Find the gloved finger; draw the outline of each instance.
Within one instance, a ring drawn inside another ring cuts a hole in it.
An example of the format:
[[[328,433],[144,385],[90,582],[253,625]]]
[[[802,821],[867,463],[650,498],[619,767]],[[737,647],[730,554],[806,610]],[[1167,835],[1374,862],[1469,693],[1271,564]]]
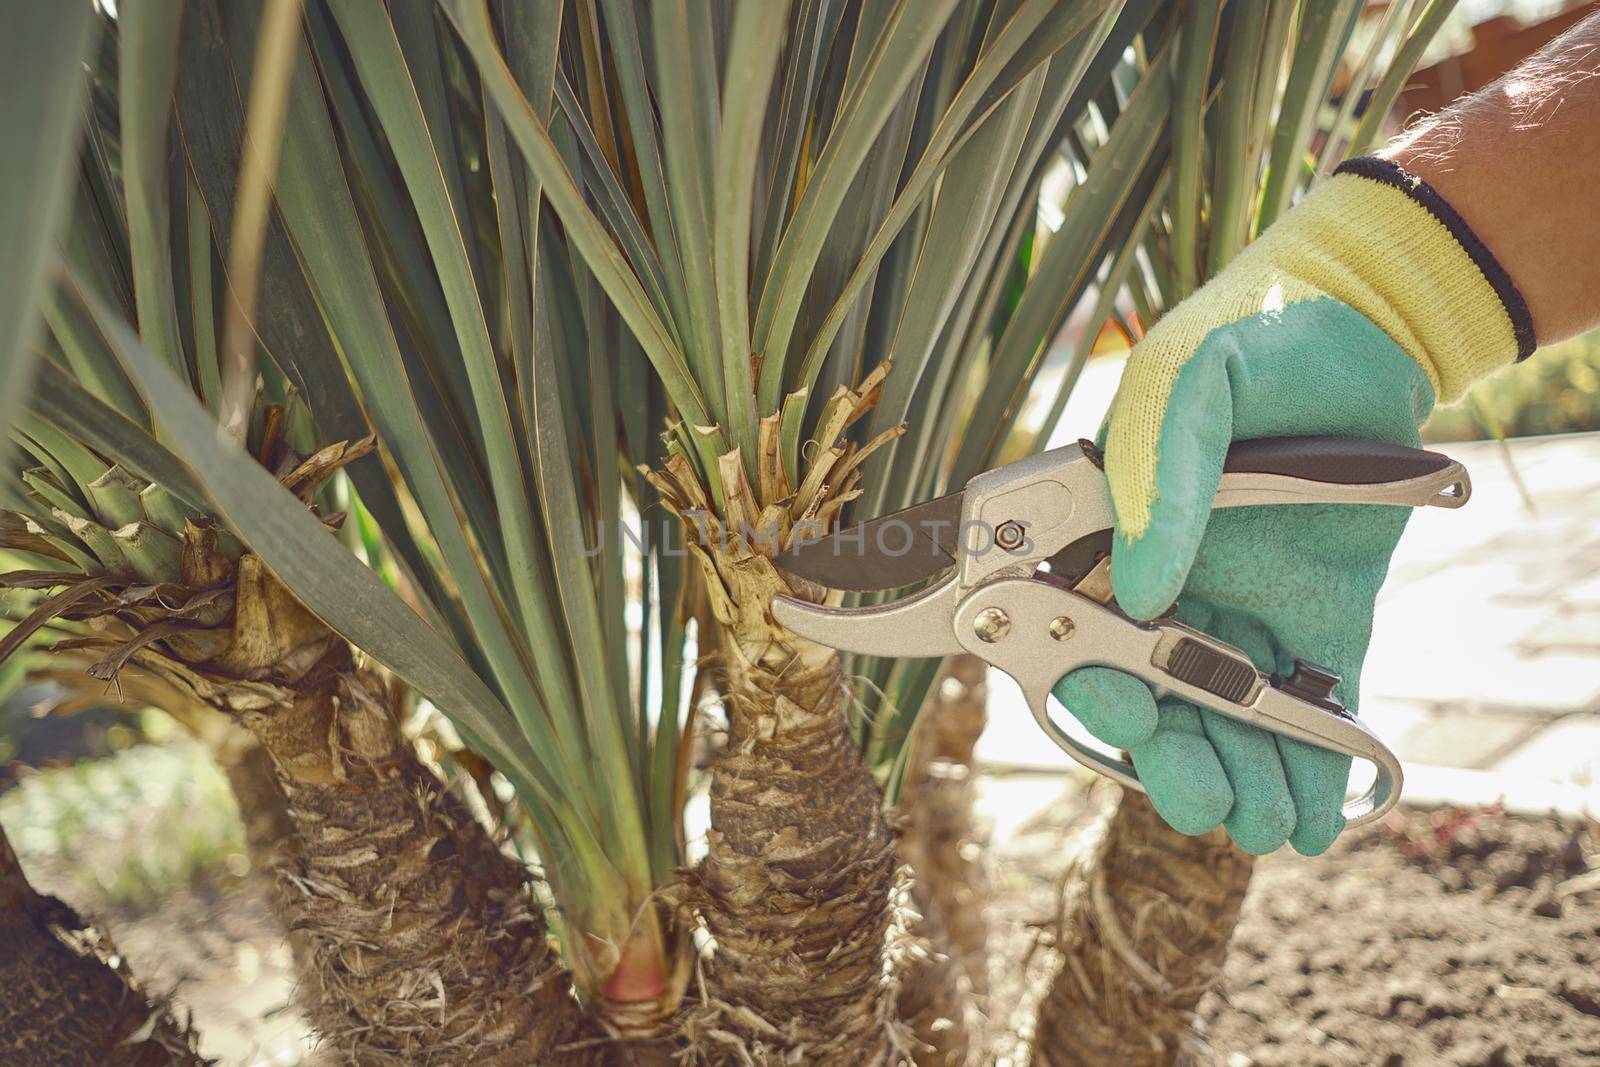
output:
[[[1157,326],[1130,359],[1107,422],[1105,458],[1116,528],[1112,557],[1112,580],[1120,607],[1136,618],[1150,619],[1164,612],[1176,599],[1185,582],[1207,524],[1233,430],[1232,400],[1225,362],[1234,342],[1226,331],[1213,332],[1190,357],[1183,349],[1189,343],[1160,333]]]
[[[1247,652],[1258,668],[1289,676],[1298,660],[1316,664],[1342,677],[1334,695],[1352,711],[1357,709],[1361,668],[1371,633],[1372,605],[1409,509],[1328,504],[1289,508],[1242,508],[1216,513],[1208,530],[1205,553],[1190,575],[1178,617],[1184,619],[1191,606],[1223,601],[1199,627]],[[1301,851],[1322,852],[1343,828],[1340,813],[1350,761],[1311,745],[1286,740],[1277,747],[1297,817],[1289,842]],[[1283,559],[1281,550],[1275,558],[1273,545],[1295,545],[1285,570],[1264,576],[1263,560]]]
[[[1317,596],[1303,596],[1293,606],[1264,599],[1262,606],[1276,621],[1270,633],[1241,612],[1218,612],[1212,623],[1217,635],[1246,650],[1261,668],[1273,664],[1281,675],[1292,674],[1297,659],[1318,664],[1342,677],[1334,693],[1354,712],[1358,700],[1360,672],[1370,634],[1371,604],[1383,574],[1385,561],[1404,522],[1394,523],[1377,508],[1350,508],[1341,510],[1353,512],[1340,527],[1346,558],[1334,560],[1335,566],[1318,566]],[[1275,735],[1280,762],[1295,811],[1295,823],[1288,842],[1303,855],[1316,855],[1328,849],[1346,823],[1341,813],[1351,764],[1350,758],[1291,738]],[[1296,536],[1295,523],[1313,523],[1324,508],[1302,508],[1283,533]],[[1280,584],[1263,591],[1263,598],[1282,595]],[[1364,541],[1372,551],[1362,552]]]
[[[1296,812],[1296,825],[1288,841],[1301,855],[1314,856],[1326,851],[1344,828],[1345,820],[1341,812],[1352,762],[1351,758],[1292,738],[1279,736],[1276,740],[1282,757],[1282,764]]]
[[[1289,843],[1303,855],[1317,855],[1327,850],[1346,824],[1341,812],[1352,763],[1351,758],[1299,740],[1280,736],[1277,740],[1281,758],[1297,813],[1297,825]],[[1322,624],[1315,618],[1287,623],[1284,628],[1291,633],[1296,654],[1281,653],[1279,673],[1292,672],[1296,658],[1322,665],[1342,678],[1334,694],[1353,714],[1358,706],[1360,673],[1370,630],[1370,613],[1351,620],[1344,632]]]
[[[1102,667],[1085,667],[1068,674],[1058,681],[1053,690],[1054,697],[1095,737],[1103,743],[1119,749],[1130,749],[1147,741],[1157,728],[1158,716],[1155,699],[1147,685],[1135,676],[1114,669]]]
[[[1206,733],[1227,776],[1234,795],[1234,803],[1224,823],[1235,843],[1246,852],[1259,855],[1274,851],[1287,842],[1296,827],[1297,813],[1274,736],[1267,731],[1213,711],[1201,710],[1200,717]]]
[[[1236,801],[1228,779],[1193,707],[1178,701],[1161,701],[1160,723],[1148,740],[1127,750],[1153,805],[1166,822],[1180,832],[1191,836],[1205,833],[1221,824]]]
[[[1283,768],[1271,734],[1216,712],[1204,711],[1202,721],[1234,790],[1235,804],[1224,824],[1238,846],[1259,855],[1280,848],[1296,826],[1296,812]],[[1272,670],[1281,655],[1272,633],[1250,613],[1200,602],[1186,602],[1178,613],[1180,618],[1206,616],[1202,628],[1246,653],[1259,669]]]

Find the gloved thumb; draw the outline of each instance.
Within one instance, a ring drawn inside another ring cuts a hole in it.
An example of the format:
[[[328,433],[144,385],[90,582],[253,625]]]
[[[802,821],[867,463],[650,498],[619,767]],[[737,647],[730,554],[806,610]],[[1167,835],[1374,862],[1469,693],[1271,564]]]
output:
[[[1214,334],[1174,377],[1162,352],[1134,351],[1111,409],[1104,437],[1106,468],[1115,521],[1111,576],[1118,603],[1129,615],[1146,620],[1160,615],[1173,604],[1184,585],[1206,528],[1232,436],[1232,402],[1226,367],[1227,334]]]

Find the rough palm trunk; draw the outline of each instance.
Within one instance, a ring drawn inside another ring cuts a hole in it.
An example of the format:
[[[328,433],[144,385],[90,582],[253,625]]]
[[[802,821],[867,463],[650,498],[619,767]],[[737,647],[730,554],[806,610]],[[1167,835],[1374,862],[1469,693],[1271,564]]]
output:
[[[397,725],[397,694],[289,594],[252,554],[231,563],[216,554],[214,531],[191,524],[184,537],[183,586],[199,592],[179,608],[154,607],[135,617],[118,613],[136,632],[90,670],[104,679],[131,662],[178,686],[246,728],[272,766],[279,798],[263,793],[257,766],[235,768],[258,859],[277,870],[282,886],[271,896],[295,942],[301,970],[299,1001],[320,1037],[346,1062],[365,1064],[518,1064],[589,1060],[600,1054],[548,939],[521,864],[504,855],[462,804],[418,759]]]
[[[717,947],[706,979],[715,1017],[694,1035],[708,1059],[738,1061],[873,1064],[890,1060],[891,1044],[883,952],[891,918],[891,892],[895,875],[894,837],[882,812],[880,790],[863,764],[842,715],[843,688],[836,654],[775,630],[760,640],[753,658],[741,634],[724,631],[721,649],[727,676],[724,696],[729,722],[729,744],[712,769],[710,851],[697,872],[697,904]]]
[[[302,938],[309,968],[300,997],[318,1034],[352,1062],[518,1064],[554,1059],[563,1046],[584,1037],[577,1006],[548,941],[521,864],[504,855],[458,799],[421,763],[399,730],[391,688],[373,672],[357,667],[348,646],[333,637],[247,555],[239,564],[234,641],[211,665],[245,678],[270,677],[280,690],[275,701],[233,709],[275,766],[294,845],[280,872],[287,881],[287,926]],[[216,697],[227,707],[234,691],[224,683]]]
[[[297,853],[295,829],[271,756],[258,743],[214,753],[229,782],[240,811],[246,848],[253,870],[274,894],[282,890],[281,871],[292,867]]]
[[[166,1005],[147,997],[105,934],[57,898],[40,894],[28,883],[8,842],[0,832],[0,1062],[33,1067],[79,1067],[199,1067],[206,1063],[195,1050],[193,1033],[173,1017]]]
[[[861,460],[900,431],[895,429],[862,446],[840,435],[876,403],[887,366],[854,389],[836,389],[798,488],[791,483],[780,453],[779,415],[763,418],[753,484],[738,449],[718,457],[719,500],[708,493],[700,473],[681,453],[649,476],[664,505],[683,519],[685,546],[698,565],[718,655],[718,682],[729,724],[728,744],[713,763],[707,855],[691,880],[691,903],[716,941],[700,1007],[685,1014],[682,1026],[689,1045],[710,1062],[873,1065],[901,1059],[910,1042],[897,1018],[885,951],[894,913],[897,858],[880,788],[861,758],[846,721],[846,690],[837,653],[782,629],[770,614],[776,594],[820,602],[828,591],[778,571],[772,560],[802,528],[810,535],[831,528],[843,507],[859,493]]]
[[[987,928],[984,913],[987,891],[982,846],[974,825],[975,780],[971,754],[986,721],[986,665],[977,656],[952,656],[928,706],[921,712],[900,798],[902,816],[901,861],[912,870],[911,897],[917,920],[911,927],[913,949],[899,996],[899,1012],[917,1043],[915,1058],[921,1067],[951,1067],[972,1062],[982,1045],[981,996],[987,986]]]
[[[922,713],[929,720],[919,726],[899,804],[905,815],[902,854],[915,871],[916,901],[942,929],[975,991],[987,989],[987,924],[984,910],[989,886],[982,837],[975,825],[976,779],[973,750],[987,722],[987,665],[978,656],[952,656],[929,708]]]
[[[1065,905],[1059,947],[1063,962],[1040,1008],[1032,1061],[1040,1067],[1094,1067],[1113,1063],[1130,1067],[1165,1067],[1175,1062],[1191,1040],[1194,1007],[1217,978],[1254,867],[1252,858],[1235,847],[1221,829],[1190,838],[1166,826],[1144,795],[1125,792],[1092,859]]]
[[[943,930],[929,919],[914,891],[905,915],[907,923],[895,951],[903,977],[895,1000],[898,1017],[908,1031],[909,1059],[919,1067],[966,1067],[977,1062],[982,1045],[980,1015],[969,980]]]
[[[252,553],[229,554],[214,523],[198,519],[169,532],[177,547],[176,560],[153,560],[160,582],[118,572],[77,577],[35,571],[6,574],[7,584],[27,588],[69,587],[40,605],[25,627],[56,613],[81,624],[81,635],[54,648],[91,661],[86,673],[103,684],[117,681],[131,667],[134,681],[176,691],[178,705],[202,704],[248,732],[272,766],[277,795],[260,780],[260,763],[233,769],[257,860],[283,883],[271,896],[296,947],[301,1004],[313,1026],[344,1062],[363,1064],[505,1064],[593,1062],[609,1051],[588,1024],[547,936],[522,864],[502,854],[487,832],[417,757],[398,727],[398,696],[377,673],[360,665],[349,645],[303,607]],[[271,407],[265,414],[256,455],[307,502],[324,478],[371,449],[371,441],[331,445],[308,457],[292,452],[283,439],[284,411]]]
[[[289,924],[305,938],[313,987],[302,994],[312,1022],[324,1039],[358,1063],[538,1063],[575,1038],[576,1008],[527,891],[527,874],[520,864],[504,856],[462,805],[416,757],[395,726],[383,681],[350,665],[348,650],[338,646],[313,670],[291,703],[270,710],[254,727],[277,768],[299,852],[287,867]]]

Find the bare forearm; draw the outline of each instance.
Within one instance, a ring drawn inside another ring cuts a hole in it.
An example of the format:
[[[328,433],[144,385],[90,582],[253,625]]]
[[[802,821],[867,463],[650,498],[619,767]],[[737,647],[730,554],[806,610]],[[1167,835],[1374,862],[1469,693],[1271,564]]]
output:
[[[1417,125],[1380,153],[1429,183],[1459,212],[1514,280],[1530,310],[1539,344],[1548,344],[1600,325],[1600,129],[1600,17],[1585,20],[1496,83]]]

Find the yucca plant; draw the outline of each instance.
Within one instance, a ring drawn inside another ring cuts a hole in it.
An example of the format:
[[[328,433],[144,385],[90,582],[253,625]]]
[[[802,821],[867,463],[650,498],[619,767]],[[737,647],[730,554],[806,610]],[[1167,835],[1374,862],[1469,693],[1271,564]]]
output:
[[[15,457],[6,544],[38,564],[8,579],[47,598],[23,627],[60,626],[101,678],[144,670],[227,713],[261,740],[293,815],[286,916],[310,941],[301,997],[322,1036],[356,1062],[564,1062],[692,1054],[732,1062],[959,1062],[975,1054],[936,987],[906,998],[937,1042],[897,1022],[897,989],[930,981],[895,950],[896,855],[884,805],[896,797],[909,730],[938,664],[852,662],[781,630],[767,612],[773,593],[825,598],[771,563],[794,532],[914,503],[1044,439],[1023,415],[1053,338],[1086,294],[1094,294],[1092,337],[1128,285],[1151,317],[1244,241],[1264,158],[1268,205],[1286,203],[1356,5],[1322,28],[1307,3],[1282,101],[1298,140],[1261,151],[1280,76],[1266,35],[1247,12],[1140,0],[895,0],[402,2],[142,0],[102,17],[89,107],[54,124],[85,141],[74,180],[39,174],[26,203],[76,189],[57,259],[39,236],[25,262],[46,328],[38,343],[10,343],[7,368],[42,356]],[[542,915],[525,892],[526,874],[415,757],[397,727],[401,683],[444,713],[515,789],[549,894]],[[705,694],[721,703],[728,729],[711,748],[708,851],[687,877],[683,813]],[[1211,137],[1209,208],[1198,212],[1199,131],[1220,123],[1236,96],[1250,118]],[[1297,98],[1295,73],[1313,52],[1321,75]],[[0,324],[31,339],[28,304]]]
[[[710,10],[655,13],[648,49],[628,5],[562,12],[526,27],[510,9],[500,45],[482,8],[455,10],[467,52],[430,11],[316,5],[277,42],[242,14],[195,4],[183,12],[129,6],[107,30],[122,46],[102,59],[103,107],[73,233],[98,252],[75,264],[51,332],[72,375],[51,376],[38,407],[97,399],[135,417],[113,423],[96,407],[76,423],[104,458],[127,459],[147,401],[165,439],[201,479],[202,521],[220,515],[242,536],[239,567],[261,558],[315,610],[437,701],[522,791],[557,905],[565,955],[593,1009],[623,1033],[647,1031],[674,1010],[687,968],[682,914],[661,891],[676,880],[684,568],[667,541],[639,554],[656,617],[629,663],[622,554],[587,550],[627,501],[644,510],[653,498],[633,464],[649,466],[670,507],[710,517],[690,538],[705,648],[722,654],[715,686],[728,704],[732,737],[714,782],[713,847],[694,898],[718,942],[709,1009],[688,1030],[741,1044],[871,1058],[887,1052],[892,1004],[882,970],[894,859],[878,790],[845,728],[836,656],[776,631],[765,604],[784,581],[761,552],[739,544],[742,527],[804,519],[828,524],[855,493],[873,444],[846,434],[880,397],[889,364],[853,355],[819,404],[807,407],[832,345],[800,313],[825,250],[838,285],[860,292],[897,234],[961,151],[973,173],[991,162],[966,146],[996,113],[1007,116],[1005,151],[1033,153],[1012,175],[1011,211],[1032,210],[1024,194],[1116,13],[1032,4],[1018,14],[972,9],[949,27],[952,7],[795,12],[792,25],[751,4],[735,15],[725,46],[740,58],[765,42],[769,84],[785,56],[788,134],[760,138],[765,99],[727,90],[722,138],[734,136],[738,105],[749,106],[743,161],[721,183],[748,187],[719,221],[724,259],[756,243],[755,168],[763,151],[788,160],[761,225],[773,231],[765,255],[771,314],[746,290],[745,339],[729,332],[730,359],[712,353],[708,265],[681,248],[707,227],[692,129],[669,129],[676,78],[644,84],[645,59],[711,71],[716,34],[689,47],[672,35]],[[420,623],[265,478],[259,462],[216,445],[214,422],[237,420],[232,398],[263,356],[301,390],[325,439],[354,439],[371,421],[403,489],[352,467],[355,489],[383,531],[400,584],[441,629]],[[241,305],[235,247],[250,238],[245,70],[288,52],[289,84],[271,218],[258,222],[260,317],[244,357],[221,324]],[[893,200],[900,162],[879,158],[878,238],[859,259],[860,217],[823,240],[893,112],[901,116],[889,148],[907,157],[919,101],[930,91],[911,184]],[[132,149],[133,132],[164,143],[161,101],[175,83],[178,173],[138,177],[162,154]],[[923,62],[942,38],[943,76],[897,66],[906,47]],[[535,109],[499,53],[534,66]],[[788,375],[777,356],[753,362],[753,348],[794,350]],[[115,325],[119,313],[140,319],[141,346]],[[256,523],[297,523],[301,532],[268,536]],[[942,263],[936,283],[953,292],[963,279]],[[1032,114],[1057,63],[1048,112]],[[673,183],[647,154],[659,139]],[[141,649],[165,641],[140,620]],[[723,365],[742,385],[714,389]],[[127,268],[103,253],[127,243]],[[164,228],[183,240],[142,244]],[[141,209],[168,224],[138,226]],[[821,109],[838,139],[820,136]],[[75,559],[86,575],[107,562]]]

